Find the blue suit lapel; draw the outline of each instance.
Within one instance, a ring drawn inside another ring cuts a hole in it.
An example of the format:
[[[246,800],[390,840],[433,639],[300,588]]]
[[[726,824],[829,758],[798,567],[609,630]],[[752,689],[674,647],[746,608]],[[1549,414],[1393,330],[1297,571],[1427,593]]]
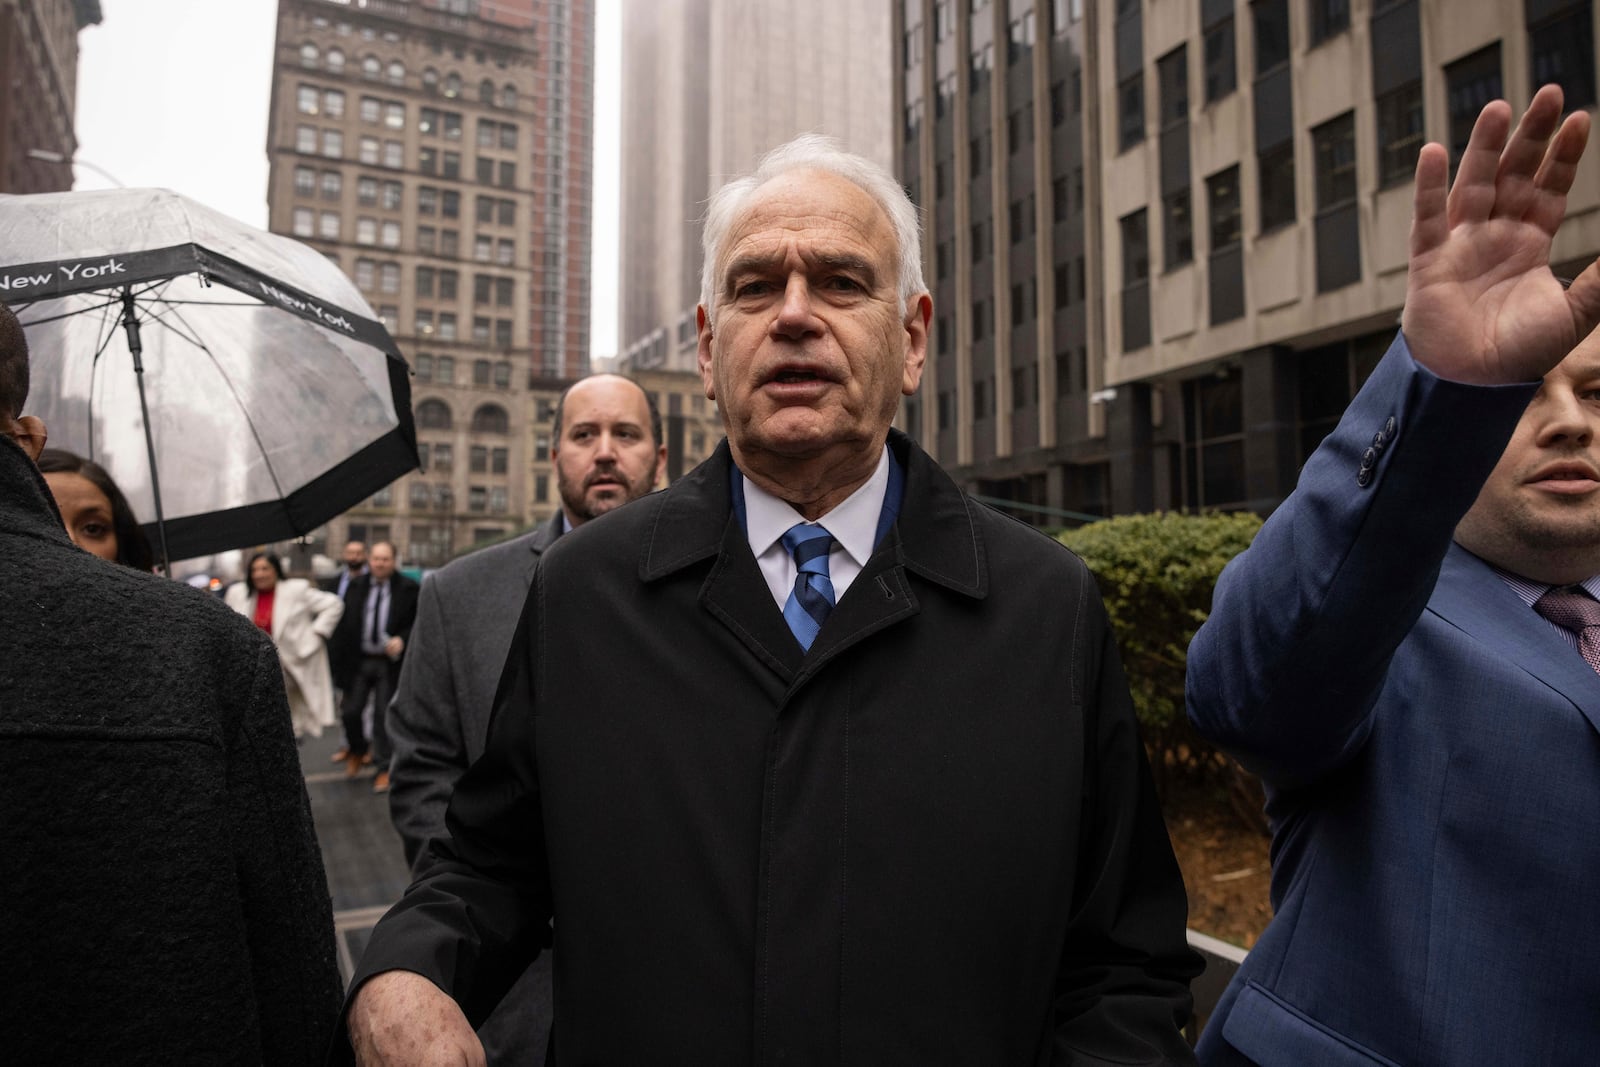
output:
[[[1501,650],[1506,658],[1570,701],[1600,732],[1600,677],[1486,564],[1454,544],[1445,558],[1428,610],[1488,646]]]

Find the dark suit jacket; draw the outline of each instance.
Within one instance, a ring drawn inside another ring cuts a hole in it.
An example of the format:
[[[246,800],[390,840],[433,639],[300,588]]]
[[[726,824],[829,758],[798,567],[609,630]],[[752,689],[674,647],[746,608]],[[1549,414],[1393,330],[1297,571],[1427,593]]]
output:
[[[365,622],[365,605],[372,580],[370,573],[361,576],[350,583],[345,596],[345,610],[330,646],[338,649],[332,658],[335,684],[345,688],[361,654],[361,629]],[[419,583],[396,570],[390,579],[388,616],[386,634],[401,637],[409,647],[411,630],[415,622],[420,588]],[[391,676],[397,680],[406,651],[402,651],[401,657],[390,662]]]
[[[471,553],[423,579],[414,627],[387,722],[393,753],[389,799],[391,816],[411,864],[429,839],[445,833],[445,810],[457,781],[484,750],[495,689],[540,556],[562,531],[560,514],[526,535]],[[551,1012],[549,960],[543,957],[533,963],[479,1030],[491,1063],[534,1067],[543,1062]]]
[[[340,994],[330,899],[291,731],[278,656],[269,638],[214,596],[90,556],[71,544],[40,473],[10,438],[0,437],[0,794],[0,941],[6,962],[0,971],[5,1060],[17,1063],[313,1064],[320,1061],[333,1028]]]
[[[395,966],[425,973],[480,1019],[555,927],[555,1063],[1103,1063],[1184,1063],[1190,1055],[1179,1033],[1198,960],[1185,946],[1183,889],[1152,791],[1121,669],[1093,580],[1079,560],[1053,540],[967,500],[925,454],[896,433],[907,482],[898,521],[804,654],[783,621],[730,506],[728,445],[668,490],[623,507],[566,535],[545,552],[499,689],[487,752],[457,785],[437,863],[377,927],[354,981]]]
[[[444,833],[445,808],[458,779],[484,751],[495,689],[503,670],[515,627],[542,553],[554,542],[562,527],[559,514],[530,533],[472,553],[425,577],[387,728],[394,752],[389,800],[392,819],[405,845],[407,862],[412,864],[428,839]]]
[[[1494,466],[1534,387],[1477,388],[1440,381],[1396,344],[1305,468],[1299,486],[1220,581],[1212,614],[1189,650],[1189,703],[1194,723],[1269,782],[1275,917],[1230,987],[1201,1040],[1202,1060],[1214,1064],[1570,1064],[1593,1062],[1600,1047],[1600,927],[1592,912],[1600,873],[1600,677],[1483,562],[1450,543],[1454,528]]]

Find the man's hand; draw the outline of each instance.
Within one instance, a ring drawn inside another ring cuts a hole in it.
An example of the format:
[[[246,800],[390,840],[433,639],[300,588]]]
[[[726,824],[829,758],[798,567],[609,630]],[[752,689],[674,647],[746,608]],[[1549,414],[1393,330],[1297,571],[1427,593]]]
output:
[[[486,1067],[486,1055],[479,1039],[456,1003],[429,980],[411,971],[393,970],[378,974],[360,987],[348,1015],[348,1030],[358,1067]]]
[[[384,649],[387,656],[391,659],[398,659],[404,650],[405,643],[402,637],[396,635],[389,637],[385,643]]]
[[[1562,94],[1558,86],[1541,87],[1508,140],[1512,109],[1503,101],[1490,102],[1479,116],[1447,197],[1448,156],[1441,144],[1424,145],[1417,164],[1407,294],[1401,325],[1413,356],[1436,375],[1477,385],[1538,381],[1600,322],[1600,264],[1591,264],[1567,291],[1548,268],[1549,253],[1588,137],[1590,121],[1586,112],[1576,112],[1561,122]]]

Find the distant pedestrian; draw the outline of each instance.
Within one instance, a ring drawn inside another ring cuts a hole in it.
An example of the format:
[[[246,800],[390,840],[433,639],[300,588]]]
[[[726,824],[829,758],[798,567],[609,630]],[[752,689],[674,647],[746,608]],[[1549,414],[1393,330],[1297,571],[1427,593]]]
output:
[[[373,790],[381,794],[389,789],[389,764],[391,753],[386,730],[386,710],[393,695],[416,614],[419,590],[418,582],[399,572],[393,544],[381,541],[372,545],[368,555],[368,572],[353,580],[345,596],[345,611],[334,640],[341,647],[342,673],[334,678],[341,689],[347,776],[356,777],[369,754],[376,769]],[[363,713],[369,699],[373,702],[372,731],[369,739],[363,726]]]
[[[328,663],[327,643],[344,611],[343,601],[336,595],[313,587],[308,580],[286,578],[279,556],[259,551],[248,562],[246,580],[228,587],[225,602],[272,637],[282,663],[295,738],[320,737],[324,728],[336,725],[334,693]]]

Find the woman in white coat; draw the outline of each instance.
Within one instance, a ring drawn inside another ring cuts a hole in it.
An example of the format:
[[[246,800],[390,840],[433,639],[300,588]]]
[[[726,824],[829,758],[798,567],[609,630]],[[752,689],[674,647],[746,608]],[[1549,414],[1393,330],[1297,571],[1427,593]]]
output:
[[[285,578],[280,558],[264,551],[250,558],[247,581],[230,586],[225,593],[225,602],[270,635],[280,655],[295,737],[320,737],[323,728],[336,723],[336,709],[326,644],[344,611],[344,604],[337,595],[315,588],[307,580]]]

